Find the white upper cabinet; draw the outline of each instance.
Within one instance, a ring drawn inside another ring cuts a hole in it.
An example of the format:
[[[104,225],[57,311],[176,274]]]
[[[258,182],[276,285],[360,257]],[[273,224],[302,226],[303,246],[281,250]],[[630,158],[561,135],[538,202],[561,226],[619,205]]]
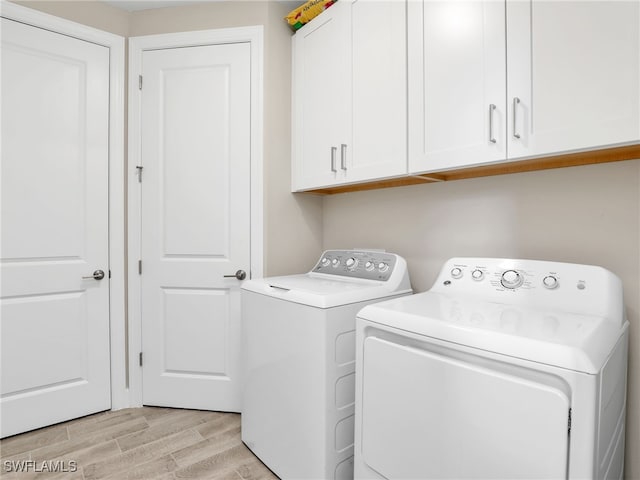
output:
[[[507,2],[507,100],[509,109],[508,142],[508,157],[513,159],[637,142],[640,138],[640,1],[516,1]]]
[[[545,0],[467,1],[419,0],[409,2],[408,28],[409,84],[409,172],[416,173],[448,170],[462,167],[635,143],[640,142],[640,2],[607,0],[557,1]]]
[[[640,0],[341,0],[298,31],[293,40],[293,131],[292,190],[300,191],[526,159],[640,143]]]
[[[409,1],[408,23],[409,84],[409,170],[414,172],[446,169],[474,164],[504,160],[506,156],[506,119],[505,11],[504,2],[490,1],[426,1]]]
[[[295,34],[293,38],[293,68],[292,191],[303,190],[402,175],[407,173],[406,1],[393,0],[340,0]]]
[[[358,0],[352,3],[352,77],[351,94],[352,116],[352,139],[347,151],[347,168],[344,179],[349,182],[400,175],[407,173],[407,118],[406,1]]]
[[[350,18],[351,4],[340,0],[307,25],[299,30],[293,38],[293,77],[292,81],[293,99],[292,148],[293,157],[292,168],[292,190],[299,190],[334,184],[343,176],[340,166],[340,146],[348,142],[350,137],[350,93],[349,89],[351,68],[350,37]]]

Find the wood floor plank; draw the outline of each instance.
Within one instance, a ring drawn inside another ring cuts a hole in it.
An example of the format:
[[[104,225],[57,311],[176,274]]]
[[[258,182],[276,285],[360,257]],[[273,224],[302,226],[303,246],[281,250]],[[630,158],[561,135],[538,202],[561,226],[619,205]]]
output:
[[[236,471],[242,480],[278,480],[278,477],[272,472],[258,459],[254,457],[248,461],[236,468]]]
[[[110,440],[83,448],[64,453],[57,457],[34,452],[34,456],[38,461],[53,460],[59,460],[74,461],[77,465],[81,467],[119,455],[122,453],[115,440]]]
[[[229,476],[232,478],[238,476],[235,470],[235,465],[247,463],[254,456],[245,446],[241,444],[228,449],[186,467],[180,468],[175,471],[175,475],[177,479],[188,478],[219,478],[223,476]]]
[[[230,429],[233,429],[240,426],[241,420],[239,414],[229,413],[225,413],[194,428],[205,438],[208,438],[214,435],[216,435]]]
[[[167,437],[163,437],[153,442],[145,444],[125,452],[123,454],[84,467],[85,480],[90,480],[99,479],[125,472],[139,465],[153,460],[201,441],[202,437],[194,430],[186,430]]]
[[[57,425],[55,426],[36,430],[4,439],[0,440],[0,458],[2,458],[33,450],[39,447],[68,439],[67,427]]]
[[[55,443],[49,445],[32,451],[33,457],[44,460],[57,458],[82,449],[122,437],[122,436],[147,429],[148,425],[144,417],[139,417],[120,424],[108,427],[100,431],[90,432],[86,434],[77,436],[73,440],[69,440]]]
[[[103,430],[112,426],[116,426],[133,420],[142,419],[147,420],[139,413],[129,412],[124,414],[111,416],[104,416],[96,419],[92,422],[85,422],[77,424],[72,424],[68,426],[69,438],[72,439],[80,437],[84,437]]]
[[[77,471],[71,472],[52,473],[42,472],[37,474],[34,478],[36,480],[84,480],[82,469],[79,467]],[[22,480],[22,477],[19,478]]]
[[[172,455],[180,467],[185,467],[210,457],[213,455],[229,449],[241,443],[240,432],[240,425],[228,430],[223,431],[216,435],[190,446],[175,452]]]
[[[150,425],[153,425],[155,422],[164,420],[168,415],[174,415],[182,412],[182,410],[173,408],[163,407],[150,407],[146,406],[135,410],[139,410],[140,412],[145,418]]]
[[[208,418],[207,412],[195,411],[185,411],[185,412],[171,416],[171,418],[159,423],[155,423],[147,429],[119,438],[118,443],[123,452],[127,451],[170,435],[206,422]]]
[[[105,478],[107,480],[138,480],[168,478],[174,478],[173,471],[178,467],[171,455],[166,455],[130,469],[125,472],[121,472]]]
[[[115,439],[147,429],[149,426],[144,417],[137,417],[115,425],[107,426],[98,431],[78,432],[74,435],[74,441],[84,441],[96,443],[99,441],[105,441]]]

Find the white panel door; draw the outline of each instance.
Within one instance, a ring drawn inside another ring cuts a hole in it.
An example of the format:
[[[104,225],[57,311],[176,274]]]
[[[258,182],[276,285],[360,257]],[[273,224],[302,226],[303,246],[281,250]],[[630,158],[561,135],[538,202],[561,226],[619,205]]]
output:
[[[225,276],[244,269],[249,276],[250,247],[250,44],[240,43],[145,51],[142,56],[143,88],[141,95],[141,147],[144,170],[142,184],[142,282],[143,404],[239,412],[241,395],[239,374],[240,342],[240,279]]]
[[[362,400],[362,455],[366,464],[387,479],[566,479],[569,438],[568,429],[569,399],[566,393],[558,388],[541,382],[545,374],[538,372],[530,374],[534,380],[420,349],[397,344],[374,337],[367,337],[364,344]],[[559,385],[562,381],[556,378],[552,383]]]
[[[504,160],[506,156],[505,126],[506,122],[505,94],[506,88],[505,41],[505,3],[493,0],[471,1],[425,1],[416,2],[409,1],[408,30],[409,78],[409,171],[415,173],[440,170]]]
[[[508,154],[511,159],[640,141],[640,1],[579,1],[517,0],[507,2],[508,127]]]
[[[297,190],[334,184],[343,180],[346,164],[342,163],[340,156],[351,140],[350,75],[351,70],[350,25],[351,4],[347,1],[339,1],[297,32],[293,38],[293,72],[292,189]]]
[[[1,328],[1,433],[3,437],[110,408],[108,237],[108,182],[109,50],[104,47],[2,18],[2,113]],[[105,271],[105,279],[85,278],[97,270]]]
[[[352,5],[351,37],[352,41],[352,80],[351,91],[352,113],[352,135],[346,151],[346,178],[349,182],[405,174],[407,170],[407,128],[406,1],[357,0]]]

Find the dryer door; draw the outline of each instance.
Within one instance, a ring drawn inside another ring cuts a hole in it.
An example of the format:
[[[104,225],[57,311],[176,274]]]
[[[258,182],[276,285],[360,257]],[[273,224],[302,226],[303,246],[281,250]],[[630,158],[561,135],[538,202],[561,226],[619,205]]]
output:
[[[554,386],[518,376],[517,370],[493,368],[485,361],[483,366],[464,360],[427,350],[428,344],[421,348],[407,347],[374,337],[367,337],[364,342],[362,429],[362,455],[367,465],[386,478],[401,479],[431,478],[436,479],[558,479],[567,477],[569,399],[558,380]],[[549,374],[538,374],[537,378],[542,382]]]

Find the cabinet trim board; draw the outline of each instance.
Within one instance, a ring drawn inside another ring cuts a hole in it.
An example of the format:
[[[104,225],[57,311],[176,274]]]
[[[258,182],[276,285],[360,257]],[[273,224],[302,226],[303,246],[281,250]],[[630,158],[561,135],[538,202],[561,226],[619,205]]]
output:
[[[640,160],[640,144],[582,152],[552,156],[548,157],[514,161],[497,164],[486,165],[421,175],[411,175],[362,183],[310,190],[301,193],[308,193],[326,195],[368,190],[412,185],[465,179],[535,171],[629,160]]]

